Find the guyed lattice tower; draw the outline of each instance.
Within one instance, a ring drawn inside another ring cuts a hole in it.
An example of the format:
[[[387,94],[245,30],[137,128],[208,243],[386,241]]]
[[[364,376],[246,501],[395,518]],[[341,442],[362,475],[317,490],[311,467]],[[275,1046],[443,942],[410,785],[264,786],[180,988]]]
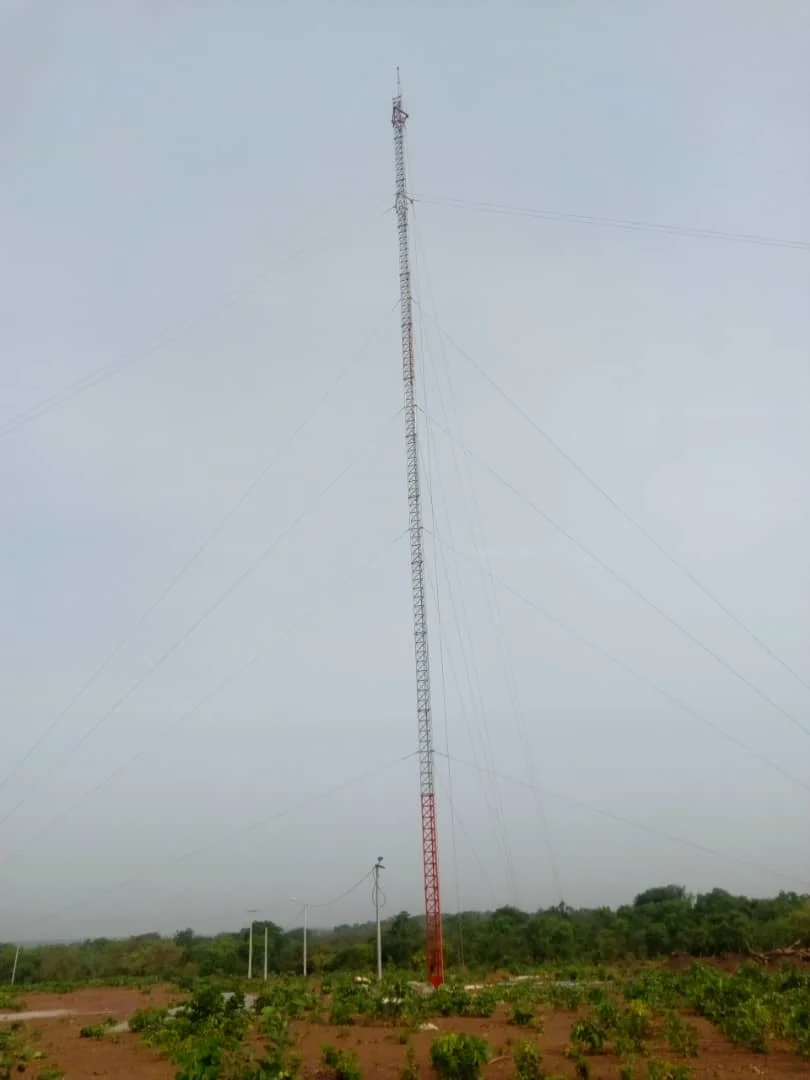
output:
[[[426,944],[428,976],[435,988],[444,981],[444,962],[434,770],[434,754],[423,534],[415,389],[413,310],[409,241],[409,219],[410,201],[407,191],[404,137],[408,116],[402,106],[402,98],[399,89],[393,103],[392,121],[394,132],[396,188],[396,208],[399,254],[401,345],[403,376],[411,579],[414,628],[418,745],[425,908]]]

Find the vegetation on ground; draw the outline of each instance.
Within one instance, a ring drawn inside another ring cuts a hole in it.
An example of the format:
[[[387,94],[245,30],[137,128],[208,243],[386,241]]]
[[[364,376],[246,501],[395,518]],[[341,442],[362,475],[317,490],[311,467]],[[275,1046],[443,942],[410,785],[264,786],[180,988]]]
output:
[[[563,904],[530,914],[509,906],[490,913],[469,912],[444,917],[446,960],[451,971],[463,961],[470,969],[483,971],[504,968],[517,972],[546,964],[585,963],[605,966],[632,959],[643,960],[680,954],[698,958],[786,947],[798,940],[810,945],[810,898],[786,891],[771,899],[750,899],[717,889],[692,897],[680,886],[661,886],[639,894],[632,903],[618,908],[575,909]],[[45,945],[21,950],[16,977],[19,985],[49,984],[58,989],[102,979],[109,986],[112,980],[161,980],[178,978],[241,977],[247,969],[249,934],[247,929],[206,937],[186,928],[168,939],[158,934],[144,934],[124,940],[95,939],[68,945]],[[373,970],[375,942],[373,925],[343,925],[329,931],[309,930],[309,971],[319,974]],[[384,924],[383,945],[385,967],[422,972],[423,964],[424,920],[402,912]],[[268,964],[273,973],[299,972],[302,958],[302,929],[286,933],[270,921],[254,925],[255,940],[263,942],[265,927],[268,934]],[[10,979],[16,947],[0,945],[0,982]]]
[[[61,1080],[64,1074],[58,1066],[44,1062],[45,1054],[33,1046],[31,1041],[32,1037],[21,1023],[16,1022],[8,1026],[0,1026],[0,1080],[11,1080],[32,1066],[36,1071],[27,1075],[34,1075],[40,1080]]]
[[[436,1075],[442,1080],[476,1080],[480,1076],[481,1068],[489,1059],[489,1048],[485,1039],[470,1034],[449,1032],[437,1038],[432,1044],[430,1050],[431,1061]]]
[[[400,1080],[418,1080],[419,1070],[411,1035],[434,1021],[440,1029],[430,1047],[431,1071],[441,1080],[474,1080],[491,1057],[487,1042],[473,1033],[453,1031],[453,1018],[494,1020],[518,1028],[495,1057],[511,1058],[518,1080],[555,1080],[545,1069],[540,1041],[548,1012],[566,1013],[570,1022],[565,1077],[586,1080],[599,1073],[606,1055],[618,1062],[620,1080],[689,1080],[701,1050],[697,1017],[713,1025],[731,1043],[761,1055],[778,1046],[810,1059],[810,971],[799,963],[770,966],[761,955],[725,970],[700,958],[716,941],[751,941],[751,957],[771,942],[810,940],[809,899],[783,893],[773,901],[745,901],[717,891],[693,899],[672,886],[646,892],[619,912],[555,909],[532,916],[507,908],[485,916],[465,915],[465,955],[477,964],[476,975],[454,973],[436,993],[426,993],[414,979],[423,963],[420,922],[402,914],[389,922],[383,939],[389,966],[383,983],[357,978],[347,967],[346,948],[362,972],[369,970],[363,941],[347,944],[356,928],[344,928],[314,947],[319,972],[310,978],[283,973],[295,939],[277,932],[271,979],[250,985],[238,970],[229,971],[234,956],[247,965],[238,934],[205,940],[185,931],[173,941],[134,939],[129,942],[89,942],[73,947],[42,947],[41,962],[62,954],[64,975],[87,971],[94,982],[107,979],[141,987],[145,1005],[130,1019],[131,1030],[173,1062],[177,1080],[293,1080],[301,1071],[296,1024],[331,1025],[331,1040],[337,1042],[362,1025],[391,1026],[405,1051]],[[0,1029],[0,1080],[36,1060],[16,1025]],[[318,1074],[329,1080],[359,1080],[361,1067],[353,1052],[326,1042]],[[147,968],[158,956],[179,991],[175,1009],[150,1007],[149,996],[158,970]],[[649,958],[674,942],[688,945],[676,964],[656,964]],[[486,965],[492,955],[501,969],[511,955],[522,979],[507,979]],[[80,1029],[85,1039],[103,1038],[113,1020]],[[18,997],[3,991],[6,1012],[21,1006]],[[43,1063],[39,1076],[55,1080],[60,1070]],[[21,968],[27,993],[37,967]],[[630,942],[619,963],[607,962],[611,954]],[[252,1008],[246,1006],[246,991],[253,990]]]

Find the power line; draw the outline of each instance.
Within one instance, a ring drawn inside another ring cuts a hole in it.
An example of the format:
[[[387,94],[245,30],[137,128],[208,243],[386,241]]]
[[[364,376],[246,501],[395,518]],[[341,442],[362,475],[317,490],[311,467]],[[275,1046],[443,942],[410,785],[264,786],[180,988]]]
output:
[[[375,870],[371,869],[360,879],[353,885],[343,892],[327,901],[316,903],[307,903],[307,907],[311,909],[321,909],[333,906],[354,893],[373,876]]]
[[[529,414],[523,406],[504,390],[488,372],[464,349],[456,342],[434,316],[420,308],[421,312],[429,318],[439,332],[455,350],[498,394],[559,456],[628,523],[632,526],[672,565],[682,573],[730,619],[776,662],[806,689],[810,690],[810,683],[801,676],[760,637],[750,626],[701,581],[598,482]]]
[[[188,710],[180,714],[147,745],[138,750],[105,776],[94,786],[85,790],[81,795],[66,807],[46,820],[40,828],[25,838],[24,842],[7,854],[4,861],[6,866],[13,860],[18,851],[31,849],[31,844],[46,834],[55,823],[61,824],[69,815],[107,787],[136,762],[154,752],[155,748],[164,741],[201,708],[238,680],[265,655],[266,648],[257,652],[208,691]],[[385,554],[396,546],[406,534],[404,530],[376,552],[315,604],[309,608],[302,618],[284,626],[283,633],[286,639],[292,630],[300,629],[309,622],[311,617],[322,609],[324,601],[332,599],[356,580],[360,574],[367,570]]]
[[[414,201],[425,205],[442,206],[501,215],[506,215],[635,231],[644,231],[683,236],[701,239],[806,251],[810,251],[810,241],[774,237],[770,236],[628,219],[613,218],[544,209],[516,207],[507,205],[450,198],[416,197]]]
[[[501,614],[497,592],[493,589],[484,588],[484,593],[486,605],[491,622],[502,667],[512,718],[522,746],[525,766],[529,780],[535,785],[533,791],[535,812],[539,829],[545,840],[546,852],[560,902],[563,898],[563,890],[553,843],[542,798],[539,794],[535,766],[520,706],[516,681],[509,651],[505,644]],[[490,561],[474,486],[468,471],[467,479],[468,494],[463,491],[464,486],[456,454],[452,452],[452,458],[462,495],[470,505],[472,512],[472,525],[471,532],[476,549],[480,552],[485,564],[489,567]],[[447,381],[450,400],[453,405],[453,387],[442,338],[440,338],[440,354]],[[423,254],[424,273],[429,299],[435,309],[426,261]],[[437,370],[436,381],[441,406],[446,418],[448,413]],[[456,430],[461,430],[458,411],[454,408]],[[414,226],[418,253],[421,248],[419,234]],[[424,307],[417,301],[419,311],[424,314]],[[424,405],[428,409],[427,397]]]
[[[180,637],[129,686],[107,711],[103,713],[29,789],[22,797],[0,820],[1,826],[22,807],[36,790],[80,749],[101,725],[105,723],[138,688],[175,653],[182,647],[196,631],[262,564],[283,539],[298,526],[333,488],[353,469],[401,413],[399,408],[374,434],[363,446],[359,453],[329,482],[292,522],[281,531],[252,563],[240,573],[222,593],[202,613]]]
[[[459,602],[457,607],[451,576],[445,567],[444,580],[470,699],[470,712],[466,708],[455,666],[452,662],[452,655],[446,657],[445,640],[440,641],[440,659],[442,670],[446,743],[448,738],[445,671],[445,658],[452,673],[463,717],[467,728],[473,755],[477,757],[473,734],[473,725],[479,740],[484,760],[494,766],[494,761],[476,660],[474,643],[470,628],[463,588],[458,588]],[[482,794],[494,826],[496,841],[500,848],[506,875],[510,883],[513,894],[517,894],[517,882],[499,786],[493,782],[491,794],[482,781]],[[439,527],[434,496],[432,469],[424,467],[423,472],[425,479],[433,530],[438,531]],[[426,409],[428,390],[427,367],[425,361],[427,350],[419,322],[421,382]],[[440,635],[442,634],[438,573],[439,562],[435,559],[436,572],[435,591],[437,598],[437,616]],[[433,446],[432,432],[428,428],[424,442],[427,453],[430,457]],[[440,494],[446,502],[442,473],[437,470],[436,475]],[[460,470],[454,456],[454,464],[458,481],[461,487]],[[434,556],[443,557],[443,551],[437,547],[434,539]],[[448,518],[448,529],[452,538],[452,526]],[[475,718],[475,725],[471,724],[470,713]],[[466,641],[462,629],[462,623],[466,632]]]
[[[658,695],[686,712],[756,758],[763,764],[805,790],[810,790],[810,783],[791,773],[766,757],[686,702],[646,676],[640,673],[587,637],[568,625],[535,601],[470,557],[455,549],[451,549],[455,555],[467,561],[481,573],[491,576],[492,580],[529,607],[541,614],[545,619],[641,684],[655,691]],[[448,546],[439,538],[438,543],[443,546]]]
[[[591,804],[568,795],[545,788],[546,794],[553,798],[652,835],[657,836],[719,858],[725,859],[749,867],[756,869],[762,873],[800,884],[805,887],[810,887],[810,882],[795,875],[785,873],[743,858],[722,852],[703,844],[660,829],[646,823],[633,820],[622,815],[596,807]],[[523,779],[499,773],[498,776],[505,781],[524,787],[531,787],[530,783]],[[456,763],[474,769],[480,768],[476,764],[455,758]]]
[[[243,297],[278,270],[278,265],[255,274],[240,286],[221,294],[191,316],[176,322],[155,336],[145,345],[103,365],[52,394],[0,422],[0,439],[4,438],[82,393],[94,388],[120,371],[146,359],[165,345],[174,341],[206,320],[231,308]],[[389,206],[381,213],[377,211],[366,211],[351,223],[351,229],[361,221],[376,215],[383,216],[391,211]],[[309,256],[315,258],[343,236],[341,235],[326,244],[321,243]],[[302,252],[297,252],[282,267],[295,260]]]
[[[464,445],[440,423],[428,417],[429,421],[499,482],[545,522],[618,582],[645,605],[719,664],[755,694],[806,734],[810,736],[810,728],[734,667],[710,646],[668,613],[588,547],[576,538],[474,451]]]
[[[215,839],[204,843],[149,868],[120,882],[93,891],[90,895],[28,921],[25,925],[34,925],[58,917],[66,912],[83,906],[100,896],[134,885],[152,874],[170,869],[221,844],[239,839],[263,826],[290,816],[320,801],[324,801],[415,757],[416,750],[408,754],[398,757],[320,792],[307,797],[284,809],[273,814],[269,817],[257,819],[248,824]]]
[[[470,702],[469,711],[466,705],[459,675],[450,653],[445,650],[444,659],[452,675],[461,711],[467,730],[473,755],[478,756],[474,740],[477,736],[484,760],[494,766],[492,743],[487,722],[473,640],[462,587],[456,588],[445,563],[443,576],[453,625],[458,643],[462,669]],[[482,794],[494,827],[495,840],[500,849],[505,874],[514,893],[517,889],[517,882],[500,791],[497,783],[492,783],[492,792],[482,781]],[[443,550],[436,547],[435,539],[438,534],[438,523],[431,495],[430,507],[432,528],[424,531],[434,537],[434,550],[443,561]],[[437,560],[435,590],[439,587],[438,579],[439,565]],[[428,482],[427,488],[430,497],[432,487]],[[456,592],[461,599],[456,605]],[[430,431],[426,443],[430,446]],[[441,488],[441,473],[437,473]],[[445,714],[445,733],[447,728]]]
[[[95,670],[78,689],[63,708],[45,728],[11,769],[0,781],[0,791],[12,776],[24,765],[129,643],[154,613],[173,592],[253,493],[279,462],[359,360],[362,349],[339,372],[313,406],[269,461],[241,492],[192,554],[181,566],[161,592],[141,614],[123,637]]]

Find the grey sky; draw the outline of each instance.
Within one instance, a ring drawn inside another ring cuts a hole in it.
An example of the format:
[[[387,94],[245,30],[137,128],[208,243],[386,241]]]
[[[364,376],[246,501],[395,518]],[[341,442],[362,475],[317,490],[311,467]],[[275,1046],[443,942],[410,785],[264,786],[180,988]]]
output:
[[[385,766],[415,749],[405,495],[400,405],[390,102],[396,65],[403,67],[413,194],[810,240],[810,145],[807,122],[810,8],[799,0],[769,3],[322,4],[0,1],[2,422],[108,363],[132,357],[116,374],[1,438],[2,730],[0,813],[1,939],[235,925],[249,906],[291,923],[291,894],[317,902],[341,892],[383,853],[389,908],[422,908],[415,760]],[[809,252],[488,214],[423,202],[415,207],[416,291],[424,316],[419,340],[432,436],[424,440],[440,537],[659,686],[810,786],[809,738],[539,519],[529,499],[810,729],[810,693],[757,647],[563,463],[436,330],[432,317],[600,483],[806,680],[810,680]],[[451,754],[739,859],[718,858],[549,796],[544,802],[549,844],[531,792],[456,764],[452,773],[461,906],[546,905],[564,896],[569,903],[618,903],[663,880],[764,894],[809,883],[808,792],[573,640],[444,546],[444,562],[428,537],[431,574],[440,584]],[[357,361],[188,575],[23,766],[15,765],[151,604],[354,357]],[[115,703],[306,509],[246,581],[112,713]],[[445,907],[457,904],[445,766],[440,765]],[[368,916],[365,890],[321,914],[324,923]],[[177,719],[258,651],[258,663],[178,725]],[[441,424],[517,488],[522,501],[444,437]],[[446,748],[437,635],[434,631],[437,745]],[[312,797],[374,770],[374,775],[316,802]]]

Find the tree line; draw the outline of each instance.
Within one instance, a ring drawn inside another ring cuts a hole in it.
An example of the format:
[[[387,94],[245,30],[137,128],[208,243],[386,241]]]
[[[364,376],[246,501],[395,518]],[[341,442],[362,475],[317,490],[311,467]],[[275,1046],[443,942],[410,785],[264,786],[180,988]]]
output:
[[[699,957],[746,953],[748,949],[766,950],[800,941],[810,946],[810,896],[785,891],[770,900],[735,896],[719,888],[694,896],[678,885],[650,888],[622,907],[574,908],[563,904],[531,913],[507,906],[491,912],[466,912],[444,918],[446,961],[449,969],[518,970],[545,964],[610,964],[622,961],[681,955]],[[46,982],[75,983],[96,980],[222,976],[245,976],[248,967],[249,931],[245,929],[206,936],[185,928],[169,938],[153,932],[124,939],[91,939],[70,944],[47,944],[21,948],[15,980],[21,985]],[[341,925],[329,931],[309,931],[308,968],[312,973],[373,970],[375,951],[373,924]],[[383,925],[383,962],[392,967],[420,971],[424,964],[424,919],[402,911]],[[285,931],[271,921],[254,923],[254,974],[263,970],[265,927],[268,941],[268,968],[275,973],[292,973],[302,969],[303,930]],[[13,967],[16,945],[0,945],[0,981],[8,982]]]

